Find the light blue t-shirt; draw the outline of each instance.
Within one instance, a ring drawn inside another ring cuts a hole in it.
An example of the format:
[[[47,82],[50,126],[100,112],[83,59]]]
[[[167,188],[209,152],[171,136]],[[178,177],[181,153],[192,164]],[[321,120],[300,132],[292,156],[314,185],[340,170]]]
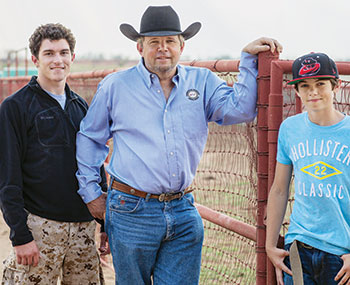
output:
[[[45,90],[51,97],[58,101],[58,102],[62,108],[63,110],[65,105],[66,100],[66,96],[65,94],[59,95],[54,94],[46,90]]]
[[[330,126],[320,126],[311,122],[306,112],[289,118],[282,123],[279,131],[277,161],[283,164],[293,164],[295,179],[295,201],[285,242],[287,244],[297,240],[329,253],[340,255],[350,253],[350,135],[350,117],[346,116],[337,124]]]

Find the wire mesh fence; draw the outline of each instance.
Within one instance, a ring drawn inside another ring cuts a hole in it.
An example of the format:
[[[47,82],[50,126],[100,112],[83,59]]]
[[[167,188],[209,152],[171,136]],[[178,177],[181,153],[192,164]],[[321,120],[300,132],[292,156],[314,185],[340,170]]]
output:
[[[208,141],[195,178],[192,187],[196,189],[194,193],[196,202],[207,207],[253,226],[256,225],[256,123],[227,126],[220,126],[214,123],[210,123]],[[202,268],[200,280],[200,284],[255,284],[255,242],[205,220],[204,219],[205,235],[202,258]],[[71,88],[90,103],[96,89],[97,85],[101,78],[93,78],[91,79],[70,79],[69,83]],[[236,81],[236,72],[223,72],[217,74],[231,85]]]
[[[251,123],[228,126],[219,126],[214,123],[210,123],[208,140],[192,186],[196,189],[194,193],[196,202],[226,216],[242,222],[255,228],[257,224],[257,194],[259,173],[257,173],[258,139],[257,120]],[[257,254],[256,242],[252,240],[204,219],[205,235],[202,256],[201,284],[256,284],[257,264],[256,258]],[[95,93],[98,83],[104,76],[71,76],[68,82],[72,90],[84,97],[86,101],[90,103]],[[286,73],[279,84],[283,85],[282,95],[283,99],[283,119],[303,110],[293,88],[284,83],[291,77]],[[0,79],[0,102],[28,82],[28,77],[5,79]],[[334,100],[335,107],[342,112],[349,114],[350,84],[349,80],[344,80],[340,90]],[[229,72],[222,72],[216,73],[231,86],[236,80],[236,69]],[[286,234],[293,201],[292,194],[281,234]],[[221,66],[215,62],[214,67]]]
[[[214,123],[210,124],[208,141],[193,184],[196,190],[195,194],[196,202],[207,207],[253,226],[256,225],[256,133],[255,124],[243,124],[231,126],[219,126]],[[255,284],[255,242],[216,225],[204,219],[205,233],[202,260],[201,284]]]

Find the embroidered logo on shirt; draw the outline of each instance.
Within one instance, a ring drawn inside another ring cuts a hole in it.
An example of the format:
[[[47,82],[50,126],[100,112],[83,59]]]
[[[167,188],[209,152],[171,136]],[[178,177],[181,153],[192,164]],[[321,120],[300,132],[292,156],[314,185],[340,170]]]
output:
[[[191,100],[197,100],[199,97],[199,92],[197,90],[193,89],[189,89],[186,93],[187,98]]]
[[[43,120],[49,120],[54,119],[54,116],[40,116],[40,119]]]
[[[320,161],[304,167],[300,169],[303,172],[316,178],[320,180],[336,175],[342,174],[342,172],[338,170],[334,167],[324,162]]]

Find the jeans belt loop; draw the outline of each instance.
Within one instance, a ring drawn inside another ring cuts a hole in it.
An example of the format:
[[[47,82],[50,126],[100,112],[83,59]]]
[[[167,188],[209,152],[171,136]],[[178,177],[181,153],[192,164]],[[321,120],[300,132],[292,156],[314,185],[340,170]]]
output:
[[[181,194],[179,198],[177,199],[181,200],[184,196],[185,194],[185,190],[179,192],[181,193]]]
[[[109,186],[107,190],[108,192],[113,188],[112,185],[114,180],[115,180],[113,176],[111,174],[110,178],[110,182]]]

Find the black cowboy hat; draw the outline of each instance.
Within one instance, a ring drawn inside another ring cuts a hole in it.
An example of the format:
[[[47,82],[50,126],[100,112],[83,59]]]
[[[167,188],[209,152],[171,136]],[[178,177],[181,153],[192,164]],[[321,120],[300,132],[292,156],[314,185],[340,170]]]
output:
[[[199,32],[202,23],[196,22],[190,25],[186,30],[182,32],[181,30],[179,17],[178,16],[171,6],[149,6],[144,13],[141,19],[140,28],[140,34],[129,24],[124,23],[119,26],[120,30],[125,36],[134,41],[143,36],[163,36],[182,35],[185,40],[189,39]]]

